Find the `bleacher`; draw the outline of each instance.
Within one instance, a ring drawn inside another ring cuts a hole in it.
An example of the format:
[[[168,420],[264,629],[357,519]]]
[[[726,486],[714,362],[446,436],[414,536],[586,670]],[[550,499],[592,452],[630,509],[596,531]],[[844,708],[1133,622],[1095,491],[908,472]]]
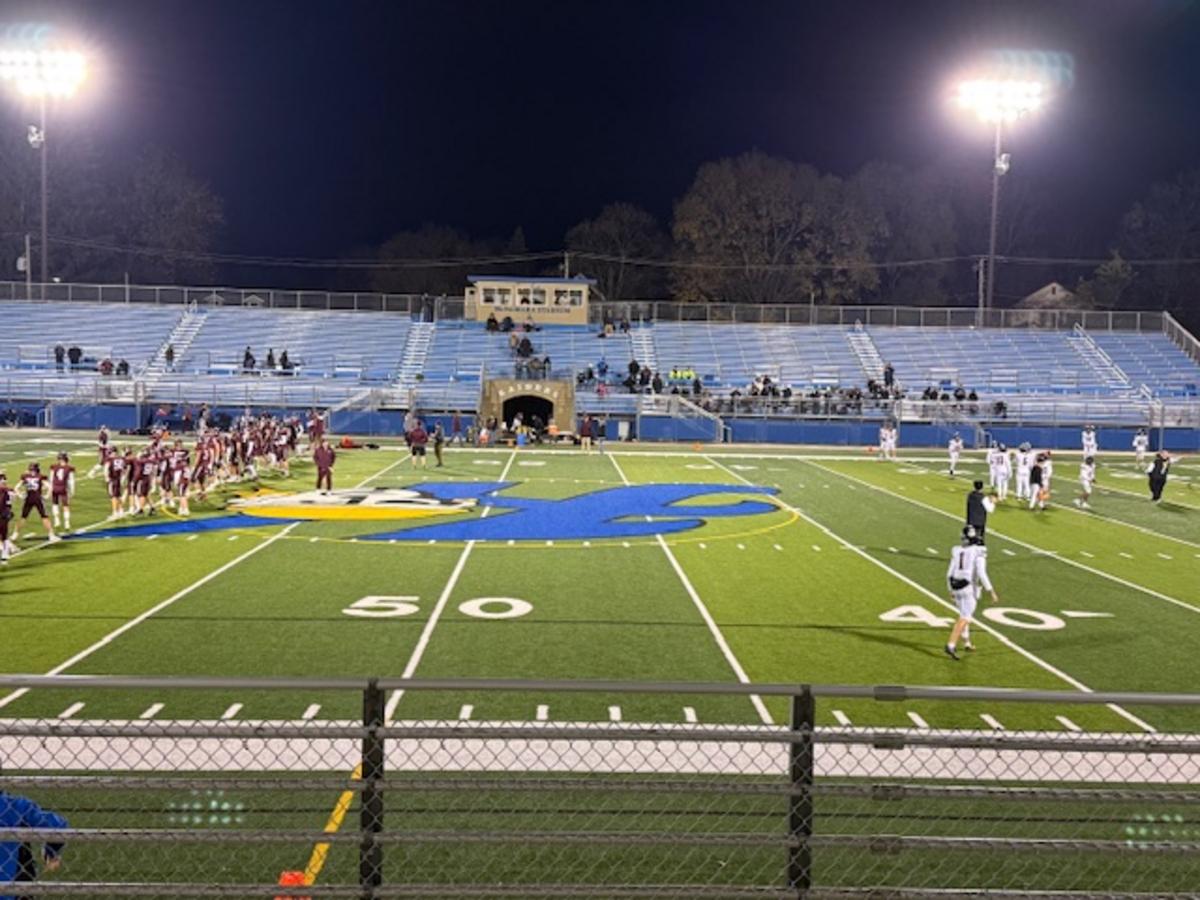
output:
[[[989,393],[1022,392],[1093,395],[1112,393],[1101,378],[1074,349],[1069,342],[1071,332],[957,328],[931,329],[912,327],[871,328],[869,332],[883,359],[894,366],[897,381],[907,389],[919,391],[930,385],[960,384],[967,388]]]
[[[665,372],[676,366],[693,369],[709,387],[744,387],[756,377],[764,374],[794,387],[845,385],[860,385],[863,380],[862,371],[845,338],[846,328],[839,326],[796,327],[787,325],[658,323],[651,328],[659,369]]]
[[[150,395],[236,403],[283,402],[298,396],[304,404],[338,402],[368,388],[390,391],[388,402],[470,410],[478,404],[481,377],[517,376],[507,333],[488,333],[481,322],[439,321],[425,350],[426,333],[405,314],[230,307],[204,308],[189,314],[183,306],[6,301],[0,340],[0,388],[12,399],[123,399],[141,377]],[[870,326],[867,332],[883,360],[893,363],[897,380],[911,395],[930,385],[960,384],[981,394],[1105,398],[1151,393],[1164,398],[1200,397],[1200,367],[1164,334],[1096,330],[1085,335],[1064,331]],[[593,383],[579,387],[582,407],[622,412],[633,408],[621,385],[637,345],[666,380],[672,367],[692,370],[714,393],[726,392],[764,374],[799,391],[815,387],[864,385],[867,375],[849,339],[851,327],[661,322],[599,339],[595,326],[548,326],[530,335],[537,358],[550,356],[554,377],[569,378],[605,358],[609,369],[609,397],[598,397]],[[277,360],[285,348],[295,369],[285,377],[242,377],[240,362],[249,344],[261,370],[271,348]],[[172,372],[149,366],[188,314],[203,321],[189,343],[178,345]],[[83,348],[84,372],[57,371],[52,350],[58,344]],[[93,367],[102,358],[129,361],[131,379],[98,379]],[[1115,383],[1104,353],[1128,380]]]
[[[273,350],[276,363],[285,349],[292,367],[291,377],[299,379],[342,378],[370,383],[386,383],[394,377],[399,368],[411,324],[407,316],[371,313],[219,308],[207,312],[203,326],[185,353],[176,359],[175,371],[216,376],[240,373],[245,347],[250,346],[260,371],[265,366],[268,350]]]
[[[1091,337],[1126,374],[1134,385],[1144,384],[1159,397],[1200,397],[1200,368],[1165,335],[1124,332],[1092,332]]]

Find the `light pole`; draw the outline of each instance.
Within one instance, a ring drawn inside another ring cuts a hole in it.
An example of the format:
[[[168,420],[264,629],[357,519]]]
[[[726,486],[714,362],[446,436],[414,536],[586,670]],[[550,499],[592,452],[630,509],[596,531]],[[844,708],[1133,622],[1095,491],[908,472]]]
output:
[[[31,147],[40,154],[41,189],[40,206],[40,271],[41,293],[44,300],[45,286],[49,279],[48,252],[48,195],[47,104],[49,99],[69,97],[74,94],[86,77],[86,62],[81,53],[59,49],[6,49],[0,49],[0,80],[14,85],[21,95],[39,100],[39,125],[29,125],[28,138]]]
[[[958,85],[957,102],[959,106],[975,114],[981,121],[994,126],[994,145],[992,175],[992,188],[988,252],[982,290],[979,299],[979,325],[983,324],[985,310],[993,306],[1000,189],[1000,180],[1010,169],[1010,154],[1002,152],[1002,131],[1005,124],[1010,124],[1042,107],[1045,101],[1044,85],[1039,81],[1009,79],[993,80],[965,80]]]

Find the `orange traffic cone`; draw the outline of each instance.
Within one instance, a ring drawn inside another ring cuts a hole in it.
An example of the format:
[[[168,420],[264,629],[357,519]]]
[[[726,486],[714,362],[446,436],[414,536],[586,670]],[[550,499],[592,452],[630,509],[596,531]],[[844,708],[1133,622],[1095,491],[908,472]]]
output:
[[[280,874],[278,884],[281,886],[302,886],[306,885],[305,874],[303,871],[285,871]],[[277,895],[275,900],[311,900],[311,898],[305,896],[291,895]]]

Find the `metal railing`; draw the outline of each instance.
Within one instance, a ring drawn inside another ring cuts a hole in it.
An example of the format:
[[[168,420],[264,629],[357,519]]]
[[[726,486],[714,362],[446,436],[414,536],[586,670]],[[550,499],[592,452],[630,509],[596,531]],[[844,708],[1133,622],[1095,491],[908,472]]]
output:
[[[44,896],[433,897],[747,897],[1014,896],[1053,891],[1055,897],[1193,896],[1200,879],[1200,734],[1150,732],[1147,718],[1200,724],[1200,695],[887,686],[432,680],[317,680],[0,676],[7,718],[0,719],[0,792],[26,797],[66,819],[16,822],[0,797],[0,843],[65,845],[62,867],[33,882],[0,882],[0,895]],[[897,721],[912,703],[931,721],[957,722],[959,727],[855,727],[837,706],[866,721]],[[1058,730],[1062,709],[1102,731]],[[650,721],[629,721],[629,709],[656,711]],[[1004,730],[998,719],[1036,723],[1024,730]],[[95,720],[84,715],[91,702],[110,713]],[[321,720],[314,697],[336,712]],[[686,714],[664,723],[669,708]]]
[[[1181,327],[1166,313],[1156,311],[992,309],[982,315],[976,306],[938,307],[856,306],[815,305],[804,302],[787,304],[688,303],[651,299],[614,302],[592,301],[588,317],[595,325],[606,320],[727,323],[863,326],[892,326],[1071,330],[1076,323],[1091,331],[1131,331],[1172,333]],[[464,318],[464,297],[393,293],[310,291],[297,289],[53,283],[33,286],[34,299],[96,303],[134,303],[163,305],[238,306],[290,309],[365,311],[403,313],[430,320]],[[0,281],[0,301],[29,299],[25,282]]]

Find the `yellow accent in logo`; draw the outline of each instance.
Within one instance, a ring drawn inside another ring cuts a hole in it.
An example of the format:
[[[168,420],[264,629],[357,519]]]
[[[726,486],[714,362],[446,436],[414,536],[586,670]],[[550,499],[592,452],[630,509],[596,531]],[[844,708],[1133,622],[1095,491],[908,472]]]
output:
[[[452,515],[472,510],[476,504],[475,499],[442,500],[417,490],[397,488],[368,488],[331,491],[327,493],[312,491],[296,494],[277,494],[232,500],[229,506],[238,512],[257,517],[294,519],[344,521],[397,520]]]

